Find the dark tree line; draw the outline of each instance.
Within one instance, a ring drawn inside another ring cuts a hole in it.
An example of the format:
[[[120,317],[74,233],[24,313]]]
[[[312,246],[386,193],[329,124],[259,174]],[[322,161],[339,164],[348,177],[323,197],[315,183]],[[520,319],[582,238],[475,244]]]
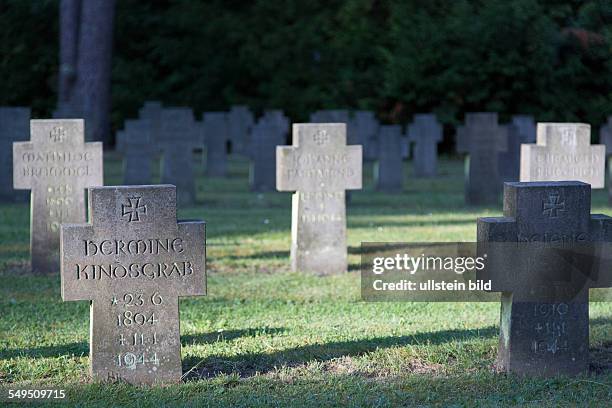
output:
[[[85,110],[96,139],[105,134],[105,115],[93,114],[100,105],[111,103],[111,124],[119,127],[125,117],[133,116],[145,99],[159,99],[168,104],[193,106],[197,111],[226,109],[233,104],[247,104],[257,111],[267,108],[282,108],[295,120],[305,120],[312,110],[343,107],[375,110],[384,122],[403,122],[416,112],[435,111],[445,123],[458,123],[465,112],[491,110],[500,112],[503,119],[514,113],[531,113],[539,120],[582,121],[597,125],[612,113],[612,3],[608,0],[280,0],[241,1],[237,0],[123,0],[116,2],[114,19],[110,0],[5,0],[0,3],[0,75],[0,105],[31,105],[37,115],[50,115],[57,103]],[[98,69],[104,65],[112,44],[114,52],[111,71],[112,99],[106,100],[102,85],[109,81]],[[60,34],[78,41],[59,43]],[[113,42],[103,42],[112,33]],[[85,101],[74,102],[86,94]]]

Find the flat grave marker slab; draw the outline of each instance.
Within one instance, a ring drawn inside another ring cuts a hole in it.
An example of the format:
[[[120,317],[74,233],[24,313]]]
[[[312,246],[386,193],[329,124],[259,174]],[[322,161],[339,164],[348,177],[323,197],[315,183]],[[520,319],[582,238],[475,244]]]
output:
[[[264,115],[253,128],[251,134],[251,146],[248,150],[252,152],[252,157],[249,175],[250,186],[253,191],[263,192],[270,191],[275,191],[276,185],[276,146],[283,145],[286,139],[286,135],[284,126],[272,116],[268,116]]]
[[[142,119],[138,120],[126,120],[122,131],[117,133],[117,149],[123,156],[123,181],[124,185],[143,185],[150,184],[152,179],[151,166],[151,162],[159,150],[156,143],[152,138],[151,123],[147,120]]]
[[[14,188],[19,189],[31,189],[31,203],[30,238],[32,271],[38,274],[46,274],[57,272],[59,268],[59,241],[60,223],[83,222],[86,214],[85,205],[85,188],[93,186],[102,186],[103,180],[102,142],[84,143],[84,123],[82,119],[56,119],[52,120],[31,120],[31,141],[13,143],[13,164]]]
[[[206,172],[208,176],[215,177],[225,177],[227,174],[227,145],[228,135],[227,114],[224,112],[205,112],[203,119],[203,125],[204,138],[207,151],[206,162]]]
[[[363,145],[363,156],[364,160],[372,161],[376,160],[378,153],[378,129],[380,125],[372,111],[358,110],[360,111],[355,111],[352,119],[353,127],[357,135],[356,136],[356,143]]]
[[[590,184],[592,188],[604,188],[605,150],[605,145],[590,145],[590,125],[577,123],[537,123],[537,144],[521,144],[521,158],[520,181],[557,181],[572,180],[581,181]]]
[[[61,278],[62,300],[67,301],[90,300],[90,368],[93,378],[105,381],[123,380],[135,384],[179,383],[182,375],[180,350],[179,309],[178,298],[184,296],[197,296],[206,294],[205,255],[205,223],[200,221],[176,221],[176,187],[169,185],[150,186],[124,186],[89,188],[90,223],[84,224],[63,224],[61,230]]]
[[[240,106],[232,106],[227,115],[228,136],[231,143],[231,152],[240,155],[247,155],[250,135],[251,130],[255,123],[254,116],[247,106],[238,105]]]
[[[345,189],[360,189],[362,185],[362,153],[361,146],[346,146],[346,124],[293,124],[293,146],[276,146],[276,185],[278,191],[296,191],[292,198],[292,232],[291,261],[292,269],[320,274],[342,273],[347,270]]]

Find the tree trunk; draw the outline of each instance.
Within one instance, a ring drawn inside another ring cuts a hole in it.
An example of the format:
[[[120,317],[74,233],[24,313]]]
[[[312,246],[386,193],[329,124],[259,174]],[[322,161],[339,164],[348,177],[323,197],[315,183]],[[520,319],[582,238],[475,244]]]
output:
[[[81,0],[61,0],[60,5],[60,60],[57,109],[54,115],[56,117],[75,117],[79,115],[75,110],[77,105],[74,99],[75,95],[75,89],[78,52]]]
[[[113,31],[115,0],[88,0],[83,2],[81,9],[81,17],[79,51],[77,67],[77,90],[85,121],[86,135],[87,140],[103,141],[107,145],[110,140],[111,64],[112,57]]]

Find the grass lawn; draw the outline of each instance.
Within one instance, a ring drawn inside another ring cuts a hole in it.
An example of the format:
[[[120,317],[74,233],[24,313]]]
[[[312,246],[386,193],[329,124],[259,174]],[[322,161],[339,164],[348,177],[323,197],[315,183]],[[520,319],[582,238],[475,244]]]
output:
[[[198,177],[199,204],[179,211],[179,218],[201,218],[207,222],[208,296],[181,300],[181,332],[184,384],[144,389],[126,384],[94,384],[88,374],[89,303],[61,301],[59,276],[37,277],[28,274],[29,209],[26,204],[0,205],[0,388],[60,387],[67,390],[68,397],[82,406],[214,406],[291,405],[312,407],[341,405],[360,406],[416,405],[421,406],[539,406],[578,405],[609,406],[612,396],[612,303],[591,303],[591,374],[576,378],[523,378],[494,372],[500,304],[492,303],[367,303],[360,301],[359,248],[361,241],[475,241],[477,217],[501,214],[501,205],[488,208],[467,208],[463,200],[462,164],[459,160],[442,159],[439,178],[415,181],[407,165],[405,191],[398,196],[373,192],[370,165],[365,170],[364,191],[354,192],[347,211],[350,272],[341,276],[317,277],[289,272],[291,193],[249,193],[246,161],[232,158],[230,178],[221,180]],[[120,184],[121,168],[117,155],[106,154],[105,180],[107,185]],[[592,213],[612,214],[603,191],[594,192]]]

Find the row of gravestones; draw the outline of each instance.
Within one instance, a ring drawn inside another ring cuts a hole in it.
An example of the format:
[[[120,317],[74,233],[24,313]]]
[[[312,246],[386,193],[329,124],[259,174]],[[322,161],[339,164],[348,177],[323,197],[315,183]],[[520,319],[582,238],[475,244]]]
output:
[[[64,300],[91,300],[91,371],[99,379],[121,379],[136,383],[173,382],[181,379],[178,297],[205,294],[205,227],[202,221],[176,222],[177,191],[174,185],[102,187],[102,147],[100,143],[83,143],[83,120],[32,120],[31,141],[13,143],[14,187],[31,190],[32,267],[37,272],[54,272],[55,259],[60,259],[62,296]],[[293,191],[291,263],[293,269],[323,274],[347,271],[345,190],[362,188],[362,146],[346,146],[346,126],[342,124],[293,124],[293,146],[279,146],[276,150],[277,190]],[[503,291],[499,362],[506,370],[520,373],[571,374],[587,371],[588,363],[588,292],[550,303],[507,285],[512,271],[501,268],[490,272],[497,290]],[[552,239],[570,242],[612,242],[612,217],[590,214],[590,185],[579,182],[506,183],[503,217],[478,220],[478,241],[544,241]],[[575,282],[562,271],[561,279],[543,265],[540,269],[529,266],[529,274],[540,276],[543,285],[559,279]],[[610,287],[610,273],[606,273],[582,283],[581,287]],[[84,187],[88,189],[89,223],[85,224]],[[551,138],[567,138],[566,132],[551,132]],[[554,333],[542,332],[542,322],[549,324]]]
[[[274,146],[284,144],[289,125],[288,119],[278,110],[266,111],[262,117],[255,123],[251,112],[245,107],[240,106],[234,107],[228,112],[205,112],[201,121],[197,121],[191,109],[182,107],[164,107],[158,102],[147,102],[140,111],[138,119],[125,121],[124,129],[117,133],[117,149],[124,157],[124,185],[151,184],[151,165],[153,156],[161,155],[161,182],[176,185],[179,189],[179,204],[189,204],[195,202],[195,178],[192,160],[184,160],[192,155],[194,151],[206,149],[206,174],[213,177],[224,177],[227,173],[227,146],[229,142],[232,152],[250,157],[253,161],[251,172],[251,185],[254,191],[268,191],[274,189]]]

